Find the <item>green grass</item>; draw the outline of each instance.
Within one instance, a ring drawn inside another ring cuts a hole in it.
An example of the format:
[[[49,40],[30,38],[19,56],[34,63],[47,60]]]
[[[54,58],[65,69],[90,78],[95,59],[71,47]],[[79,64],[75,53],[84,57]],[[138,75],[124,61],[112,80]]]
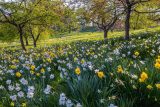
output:
[[[73,33],[68,36],[64,36],[60,38],[53,38],[48,40],[42,41],[40,43],[48,45],[51,44],[51,45],[54,44],[68,43],[72,42],[81,41],[92,41],[101,40],[105,39],[103,37],[103,32],[85,32],[81,33],[77,32],[76,34],[75,32]],[[143,29],[139,30],[131,31],[131,35],[136,35],[146,32],[155,32],[160,31],[160,27],[156,27],[158,28],[153,28]],[[114,32],[109,32],[108,37],[108,38],[112,38],[123,37],[124,35],[124,31],[119,31],[121,32],[116,31]]]
[[[103,32],[81,32],[83,33],[79,32],[72,32],[74,33],[64,35],[58,38],[58,37],[48,39],[39,41],[37,46],[40,47],[48,46],[56,44],[63,44],[79,41],[90,41],[103,40]],[[155,32],[160,31],[160,27],[156,27],[158,28],[152,28],[137,30],[131,30],[131,35],[136,35],[146,32]],[[114,32],[109,32],[108,37],[109,38],[123,37],[124,35],[124,31],[116,31]],[[16,46],[20,46],[20,44],[18,40],[16,42],[6,43],[7,42],[3,43],[0,42],[0,48],[9,47]],[[32,41],[30,41],[30,46],[28,48],[32,47]]]

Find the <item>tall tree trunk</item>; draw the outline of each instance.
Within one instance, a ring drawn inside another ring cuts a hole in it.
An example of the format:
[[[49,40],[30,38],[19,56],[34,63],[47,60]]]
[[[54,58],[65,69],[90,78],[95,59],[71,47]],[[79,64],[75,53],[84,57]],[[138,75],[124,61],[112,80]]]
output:
[[[22,49],[26,51],[26,50],[23,39],[23,31],[21,27],[19,25],[19,29],[20,41]]]
[[[131,10],[131,6],[128,6],[126,12],[125,26],[125,39],[128,40],[129,40],[130,36],[130,22]]]
[[[104,39],[106,40],[108,36],[108,30],[104,30]]]

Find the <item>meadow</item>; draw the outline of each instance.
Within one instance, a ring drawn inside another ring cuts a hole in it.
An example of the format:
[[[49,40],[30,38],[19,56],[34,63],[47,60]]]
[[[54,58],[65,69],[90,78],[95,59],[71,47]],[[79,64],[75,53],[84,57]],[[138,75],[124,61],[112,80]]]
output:
[[[17,48],[13,48],[7,45],[1,48],[0,55],[0,102],[0,106],[5,107],[76,107],[151,107],[149,106],[160,107],[160,43],[160,28],[153,28],[155,29],[141,30],[132,32],[132,37],[129,41],[123,40],[121,32],[117,33],[110,33],[108,41],[104,41],[101,35],[101,32],[95,33],[78,34],[75,36],[69,36],[58,38],[49,39],[47,46],[45,43],[40,42],[38,48],[28,48],[27,52]],[[111,36],[115,34],[115,37]]]
[[[160,107],[160,0],[0,0],[0,107]]]
[[[99,41],[104,40],[103,33],[103,32],[98,31],[96,32],[79,32],[65,33],[55,34],[50,36],[50,37],[39,40],[37,45],[38,47],[51,46],[55,44],[69,44],[73,42],[80,41],[84,42],[87,41]],[[156,27],[154,28],[148,28],[136,30],[131,30],[131,36],[141,36],[145,34],[146,33],[155,33],[159,32],[160,27]],[[9,47],[15,48],[13,47],[17,48],[21,48],[20,46],[19,39],[17,39],[15,40],[10,42],[6,42],[0,41],[0,48],[6,48],[4,47],[11,48]],[[124,32],[122,31],[116,31],[116,30],[112,32],[109,32],[108,37],[109,39],[114,38],[120,38],[124,36]],[[26,47],[28,48],[32,47],[32,40],[30,40],[30,46]]]

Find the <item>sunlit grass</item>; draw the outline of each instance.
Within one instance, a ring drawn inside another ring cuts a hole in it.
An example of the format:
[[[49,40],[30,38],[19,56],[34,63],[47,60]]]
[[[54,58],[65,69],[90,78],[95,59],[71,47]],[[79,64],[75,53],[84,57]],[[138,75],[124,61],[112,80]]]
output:
[[[56,44],[65,44],[78,41],[92,41],[101,40],[105,39],[103,37],[103,32],[81,32],[83,33],[79,32],[72,32],[74,33],[64,35],[64,36],[58,38],[56,37],[57,38],[52,38],[44,40],[40,40],[37,44],[37,47],[41,47],[48,46]],[[160,31],[160,27],[156,27],[158,28],[152,28],[137,30],[131,30],[131,35],[135,35],[141,33],[149,32],[153,32]],[[16,48],[20,46],[20,44],[18,40],[16,42],[2,43],[0,41],[0,48],[9,47],[16,46]],[[115,31],[113,32],[109,32],[108,37],[109,38],[123,37],[124,35],[124,31]],[[33,47],[32,44],[33,44],[31,40],[28,42],[30,42],[30,46],[28,46],[28,48]]]

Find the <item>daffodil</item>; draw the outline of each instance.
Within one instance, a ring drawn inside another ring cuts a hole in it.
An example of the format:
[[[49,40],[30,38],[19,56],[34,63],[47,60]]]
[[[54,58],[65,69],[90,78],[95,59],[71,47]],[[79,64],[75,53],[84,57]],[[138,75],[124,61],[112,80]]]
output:
[[[152,85],[147,85],[147,87],[146,88],[150,90],[154,88],[153,87]]]
[[[31,75],[32,74],[36,73],[34,71],[30,71]]]
[[[137,51],[133,54],[136,56],[139,56],[140,53]]]
[[[23,75],[19,72],[16,72],[16,77],[18,77],[18,78],[22,76]]]
[[[12,107],[16,106],[15,105],[14,102],[11,102],[10,105]]]
[[[43,67],[40,71],[42,72],[40,73],[44,73],[45,71]]]
[[[84,58],[83,60],[82,58],[81,63],[84,64],[85,62]]]
[[[36,73],[36,76],[40,76],[40,73]]]
[[[47,58],[47,62],[51,63],[51,59],[49,58]]]
[[[118,74],[119,73],[123,73],[123,69],[121,65],[119,65],[117,69]]]
[[[103,78],[105,77],[104,72],[100,71],[98,72],[97,73],[98,77],[102,79]]]
[[[28,105],[25,103],[20,104],[23,106],[21,107],[26,107]]]
[[[75,70],[75,73],[78,75],[80,75],[81,71],[79,67],[78,66]]]
[[[12,68],[10,69],[14,69],[18,68],[14,65],[9,66]]]
[[[32,71],[35,70],[35,65],[31,65],[31,67],[30,67]]]
[[[160,56],[159,55],[157,60],[156,58],[155,66],[154,64],[155,68],[160,69]]]
[[[148,79],[148,74],[144,72],[142,72],[139,79],[139,82],[145,82],[146,79]]]
[[[159,83],[157,84],[156,85],[157,89],[160,89],[160,83]]]

